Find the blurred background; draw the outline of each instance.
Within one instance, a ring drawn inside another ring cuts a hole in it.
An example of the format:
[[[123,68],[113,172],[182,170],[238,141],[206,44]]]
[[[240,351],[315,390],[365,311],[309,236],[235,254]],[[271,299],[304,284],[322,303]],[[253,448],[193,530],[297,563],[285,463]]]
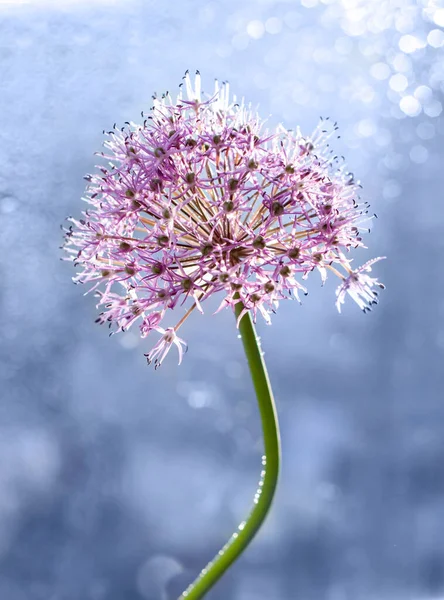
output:
[[[363,184],[363,197],[378,215],[366,240],[370,250],[356,252],[356,265],[378,254],[389,257],[374,270],[387,287],[374,311],[364,316],[350,299],[341,316],[334,307],[334,280],[322,289],[315,275],[309,281],[310,296],[302,304],[283,302],[270,327],[258,325],[280,413],[284,462],[279,490],[270,518],[246,554],[207,597],[212,600],[424,600],[444,598],[444,195],[444,3],[440,0],[218,0],[102,0],[75,1],[0,0],[0,600],[174,600],[225,541],[250,508],[260,470],[261,434],[255,399],[231,313],[193,315],[182,329],[190,350],[179,368],[173,351],[157,373],[146,365],[144,355],[154,340],[140,341],[137,329],[111,338],[95,324],[94,298],[72,284],[73,268],[60,260],[61,224],[67,214],[80,215],[85,174],[93,170],[105,130],[138,116],[151,106],[151,94],[168,90],[175,94],[185,70],[201,70],[204,90],[212,91],[214,78],[229,79],[233,92],[260,106],[261,115],[309,134],[322,114],[339,121],[341,137],[335,148]]]

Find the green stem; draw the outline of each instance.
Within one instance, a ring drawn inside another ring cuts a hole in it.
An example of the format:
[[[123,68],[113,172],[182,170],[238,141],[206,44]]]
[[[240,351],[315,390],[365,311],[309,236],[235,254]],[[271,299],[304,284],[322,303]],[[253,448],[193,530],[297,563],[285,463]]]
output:
[[[277,485],[280,462],[280,441],[278,420],[271,387],[259,343],[250,314],[246,312],[239,323],[239,329],[258,401],[262,424],[264,443],[264,455],[262,461],[263,468],[258,488],[254,498],[254,505],[246,520],[239,525],[237,530],[217,555],[202,571],[198,577],[179,598],[179,600],[197,600],[201,598],[209,591],[225,572],[239,557],[246,548],[261,526],[269,511]],[[244,308],[240,301],[235,306],[236,319]]]

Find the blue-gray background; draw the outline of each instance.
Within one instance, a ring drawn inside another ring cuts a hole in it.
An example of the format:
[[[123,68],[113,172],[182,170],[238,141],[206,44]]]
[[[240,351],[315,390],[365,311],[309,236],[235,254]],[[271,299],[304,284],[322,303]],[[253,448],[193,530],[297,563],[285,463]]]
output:
[[[59,261],[60,225],[66,214],[80,215],[84,174],[93,170],[103,131],[148,109],[152,92],[175,91],[186,68],[201,70],[205,90],[212,90],[214,77],[229,80],[235,93],[259,104],[262,115],[309,133],[321,114],[338,120],[342,136],[335,146],[364,185],[363,194],[379,217],[357,262],[382,254],[389,258],[374,269],[388,287],[375,311],[364,316],[350,300],[340,316],[334,308],[334,281],[322,289],[313,275],[305,304],[283,303],[270,328],[258,323],[281,417],[284,460],[279,490],[270,518],[247,553],[208,596],[213,600],[377,600],[438,598],[444,596],[444,238],[443,177],[444,3],[417,0],[220,0],[137,0],[72,2],[0,1],[0,336],[0,600],[172,600],[222,544],[249,509],[260,469],[261,441],[257,411],[239,339],[230,313],[193,315],[182,330],[191,347],[180,369],[172,352],[158,373],[147,367],[143,355],[152,340],[140,341],[136,331],[110,338],[95,324],[94,298],[71,284],[71,265]]]

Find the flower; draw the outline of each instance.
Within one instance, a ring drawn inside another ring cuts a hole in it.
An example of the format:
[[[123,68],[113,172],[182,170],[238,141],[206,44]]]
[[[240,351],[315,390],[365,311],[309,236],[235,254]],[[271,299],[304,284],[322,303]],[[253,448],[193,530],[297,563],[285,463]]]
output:
[[[159,327],[155,329],[162,333],[162,337],[152,350],[146,355],[148,364],[151,364],[154,360],[155,370],[159,367],[173,344],[177,347],[179,354],[179,365],[181,364],[183,356],[184,350],[187,350],[186,342],[177,336],[173,327],[168,328],[165,330]]]
[[[324,283],[329,271],[343,279],[337,295],[338,310],[347,291],[362,309],[374,300],[373,288],[378,282],[364,274],[374,261],[352,272],[344,252],[363,245],[359,227],[367,218],[368,206],[359,203],[358,186],[339,159],[331,154],[327,140],[336,133],[336,124],[324,119],[311,135],[305,138],[299,130],[289,131],[280,126],[270,132],[252,108],[230,96],[228,84],[216,84],[214,94],[203,99],[198,72],[193,82],[188,73],[184,78],[185,96],[181,90],[175,102],[169,94],[155,98],[150,115],[139,125],[127,122],[123,128],[110,131],[102,155],[109,163],[98,167],[96,174],[87,176],[88,184],[84,200],[89,204],[81,219],[69,218],[70,226],[65,230],[67,256],[80,270],[74,281],[89,284],[98,297],[102,310],[97,321],[125,330],[138,320],[142,337],[155,330],[164,336],[146,358],[159,365],[172,345],[176,345],[181,359],[183,342],[175,333],[195,307],[202,312],[202,304],[217,292],[223,295],[220,308],[232,307],[239,301],[255,318],[259,312],[268,323],[281,300],[307,292],[302,282],[313,271],[317,271]],[[159,325],[165,317],[185,303],[190,307],[175,326],[164,329]]]
[[[365,274],[365,272],[371,272],[373,264],[385,258],[386,257],[378,257],[367,262],[356,270],[350,270],[349,275],[343,278],[342,284],[337,288],[336,293],[337,298],[336,305],[339,312],[341,312],[341,306],[344,302],[347,292],[364,312],[370,311],[372,306],[378,303],[378,293],[373,289],[375,286],[385,290],[385,286],[376,279]]]

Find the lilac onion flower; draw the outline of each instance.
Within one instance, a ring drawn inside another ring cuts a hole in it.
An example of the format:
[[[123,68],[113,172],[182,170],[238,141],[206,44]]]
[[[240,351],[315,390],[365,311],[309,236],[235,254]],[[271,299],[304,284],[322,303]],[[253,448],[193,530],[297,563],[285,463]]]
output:
[[[213,95],[203,98],[198,72],[193,83],[186,73],[184,90],[174,102],[169,94],[154,99],[154,106],[142,125],[128,123],[121,129],[114,128],[105,144],[106,152],[99,153],[109,162],[88,178],[85,200],[90,205],[80,219],[69,218],[71,223],[65,231],[67,256],[80,270],[74,281],[88,284],[98,297],[102,311],[96,321],[124,331],[138,321],[142,338],[155,331],[162,336],[145,357],[158,368],[173,345],[178,349],[180,365],[187,344],[176,333],[195,308],[202,312],[205,301],[215,294],[223,296],[219,308],[231,308],[236,317],[260,411],[264,443],[261,477],[250,513],[222,549],[182,594],[179,600],[200,600],[243,552],[259,530],[270,509],[276,489],[280,465],[280,439],[277,412],[264,360],[253,323],[259,313],[268,324],[280,301],[307,293],[304,283],[310,274],[317,271],[323,284],[330,272],[341,280],[335,296],[339,312],[348,293],[365,313],[377,300],[376,288],[385,287],[369,274],[378,257],[353,270],[347,255],[352,248],[364,247],[361,236],[362,224],[368,220],[368,205],[359,203],[358,185],[329,147],[328,139],[336,133],[337,125],[323,119],[311,136],[303,136],[300,130],[289,131],[280,126],[270,131],[252,108],[230,96],[228,84],[216,85]],[[175,326],[164,326],[164,320],[183,305],[187,308]]]
[[[361,309],[365,312],[371,310],[371,306],[378,303],[378,292],[373,289],[378,286],[381,289],[385,289],[385,286],[376,279],[365,274],[365,272],[371,272],[373,264],[385,257],[379,257],[369,261],[354,271],[350,271],[348,276],[343,278],[343,283],[337,289],[336,294],[337,298],[336,305],[339,312],[341,312],[341,306],[344,302],[347,293],[352,297]]]
[[[216,84],[212,96],[202,98],[200,76],[197,72],[193,83],[188,73],[184,78],[185,88],[174,101],[168,93],[155,99],[150,114],[141,125],[127,122],[124,128],[110,131],[102,155],[109,163],[99,166],[96,174],[89,176],[85,199],[90,206],[80,219],[68,218],[71,224],[66,231],[66,247],[69,257],[81,270],[74,281],[91,285],[98,297],[102,311],[97,321],[124,331],[138,321],[142,338],[154,330],[163,336],[146,357],[160,366],[172,344],[178,348],[181,361],[184,342],[175,335],[178,329],[195,307],[202,312],[204,301],[219,292],[223,297],[219,309],[242,303],[238,322],[247,311],[255,318],[259,312],[268,324],[280,301],[307,293],[303,283],[312,271],[317,271],[323,283],[330,271],[341,279],[336,302],[339,311],[347,292],[365,312],[376,300],[374,288],[382,285],[364,273],[371,270],[372,261],[353,271],[346,255],[351,248],[364,247],[361,236],[361,224],[367,220],[368,205],[359,203],[358,186],[337,157],[332,156],[327,140],[336,132],[337,126],[324,119],[310,137],[279,127],[270,131],[251,106],[230,96],[228,83]],[[189,305],[188,311],[175,327],[161,328],[164,317],[185,303]]]

